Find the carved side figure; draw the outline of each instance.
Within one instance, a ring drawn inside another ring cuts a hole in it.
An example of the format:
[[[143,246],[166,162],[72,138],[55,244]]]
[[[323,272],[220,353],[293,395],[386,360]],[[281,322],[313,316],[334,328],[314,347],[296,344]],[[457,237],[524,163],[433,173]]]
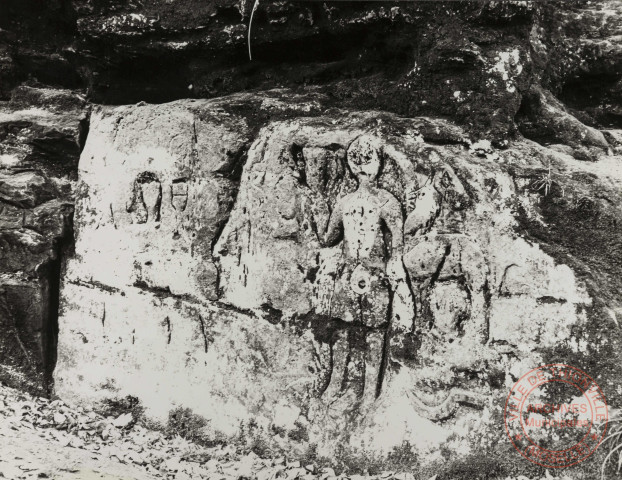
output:
[[[416,296],[417,314],[422,341],[454,342],[457,338],[466,339],[461,348],[472,349],[478,344],[485,344],[488,338],[488,311],[487,288],[488,268],[484,254],[472,238],[465,233],[464,214],[470,200],[462,184],[450,167],[446,166],[430,175],[416,192],[413,209],[406,218],[404,227],[405,243],[403,260]],[[475,408],[483,408],[487,397],[478,391],[455,387],[423,395],[423,390],[414,386],[408,393],[409,399],[416,407],[419,414],[434,421],[439,421],[450,417],[455,414],[461,403]],[[422,319],[428,322],[421,326]]]
[[[483,253],[477,245],[464,231],[462,215],[468,200],[465,190],[456,175],[447,167],[433,174],[418,192],[414,210],[409,214],[405,222],[404,233],[411,241],[403,256],[404,264],[413,284],[419,286],[418,305],[436,305],[436,311],[429,312],[438,328],[442,324],[456,334],[472,336],[482,343],[486,343],[488,336],[488,320],[487,289],[488,267]],[[442,299],[431,301],[431,287],[440,287],[444,283],[440,295]],[[451,282],[460,284],[463,291],[458,292]]]
[[[188,204],[188,183],[186,178],[179,178],[173,180],[170,188],[171,202],[174,212],[176,229],[174,234],[174,238],[179,238],[179,231],[181,230],[183,223],[183,216]]]

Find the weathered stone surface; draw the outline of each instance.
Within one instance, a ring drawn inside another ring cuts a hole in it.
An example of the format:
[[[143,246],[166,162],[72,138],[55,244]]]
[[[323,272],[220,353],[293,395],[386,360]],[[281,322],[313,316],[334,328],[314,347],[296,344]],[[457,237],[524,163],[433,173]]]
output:
[[[0,176],[0,200],[5,203],[23,208],[33,208],[59,195],[51,181],[36,173],[31,171],[29,171]]]
[[[611,146],[612,150],[619,155],[622,151],[622,130],[616,129],[609,129],[601,131]]]
[[[175,1],[7,0],[0,3],[0,98],[12,100],[0,105],[0,299],[2,380],[34,386],[54,364],[55,320],[62,244],[71,242],[71,187],[80,154],[76,242],[64,274],[60,361],[56,377],[59,393],[87,401],[135,395],[153,418],[166,418],[168,409],[187,406],[210,421],[204,437],[296,455],[326,455],[345,463],[356,458],[407,458],[435,473],[456,457],[468,456],[447,478],[476,476],[484,469],[461,471],[460,465],[494,465],[497,477],[516,476],[502,467],[508,455],[498,420],[504,393],[515,378],[539,363],[565,361],[595,375],[613,406],[618,407],[622,273],[619,260],[621,116],[622,6],[617,0],[528,2],[415,2],[411,4],[260,2],[251,34],[253,61],[248,60],[247,33],[253,1]],[[95,107],[89,134],[88,101],[110,104],[212,97],[252,89],[264,91],[156,106]],[[81,94],[55,88],[80,88]]]
[[[587,159],[596,157],[600,153],[607,152],[609,144],[602,132],[594,128],[585,125],[567,111],[566,107],[549,92],[535,86],[524,96],[522,110],[520,114],[518,124],[521,131],[526,137],[547,145],[562,145],[562,148],[573,147],[575,155],[579,158]],[[589,148],[595,148],[596,152],[590,153]]]
[[[15,66],[7,44],[3,44],[0,48],[0,98],[8,98],[10,95],[11,87],[15,85]]]
[[[0,377],[5,382],[39,392],[47,391],[55,356],[57,304],[60,267],[59,253],[62,243],[70,237],[73,208],[71,196],[71,184],[81,147],[80,143],[86,123],[85,101],[71,92],[23,87],[15,90],[12,101],[0,104],[0,275],[2,339],[0,347],[2,370]]]
[[[22,275],[1,274],[0,279],[0,316],[1,328],[3,333],[0,347],[3,357],[1,371],[2,379],[23,387],[28,387],[39,389],[44,386],[37,383],[42,381],[38,378],[44,369],[52,339],[48,335],[47,328],[50,322],[50,297],[48,283],[45,279],[37,281]]]
[[[85,272],[68,273],[70,278],[94,279],[111,287],[122,288],[130,285],[211,300],[218,299],[218,272],[211,253],[212,244],[224,224],[236,193],[235,182],[231,178],[242,157],[243,148],[248,140],[248,128],[244,120],[223,114],[219,115],[211,108],[202,108],[197,104],[196,112],[181,105],[161,109],[155,106],[104,108],[96,109],[91,118],[91,133],[82,157],[77,195],[78,209],[75,222],[85,226],[78,231],[79,239],[76,245],[76,255],[82,260],[79,264],[74,262],[69,268],[87,268]],[[114,268],[98,268],[111,263]]]
[[[534,224],[546,229],[545,212],[549,203],[580,202],[598,185],[608,194],[622,180],[599,163],[615,162],[615,157],[602,157],[600,162],[584,162],[524,139],[502,151],[469,142],[467,134],[444,120],[404,119],[380,112],[330,112],[323,115],[269,121],[261,130],[251,129],[262,113],[234,114],[222,108],[227,99],[95,109],[80,166],[75,255],[69,259],[63,278],[56,393],[90,402],[131,395],[140,398],[151,417],[162,419],[179,405],[207,418],[206,439],[243,442],[251,438],[272,449],[341,459],[371,452],[382,457],[406,445],[428,465],[441,460],[439,447],[460,440],[464,454],[498,450],[503,434],[496,419],[513,378],[550,359],[561,348],[576,359],[586,355],[596,306],[606,300],[612,313],[619,308],[612,297],[597,294],[599,280],[586,278],[573,259],[558,255],[555,238],[538,246]],[[229,99],[239,112],[249,112],[248,104],[273,105],[280,93],[272,92],[272,101],[249,95]],[[595,185],[582,187],[575,179],[591,175]],[[124,359],[105,369],[98,367],[113,358]]]
[[[64,90],[42,89],[27,87],[19,87],[13,91],[13,99],[9,102],[3,102],[0,112],[0,138],[2,142],[0,152],[1,166],[6,169],[41,169],[53,176],[75,176],[82,143],[88,127],[86,120],[87,104],[81,96],[73,92]]]
[[[66,283],[63,289],[63,299],[59,354],[56,378],[56,392],[60,395],[91,401],[134,395],[138,396],[152,418],[165,421],[170,410],[176,407],[188,408],[209,420],[204,432],[205,436],[216,441],[252,441],[251,437],[244,439],[244,429],[260,429],[266,441],[270,443],[269,428],[279,411],[279,403],[293,409],[300,408],[305,385],[313,381],[306,361],[311,358],[310,344],[287,328],[208,305],[190,302],[169,296],[159,296],[131,287],[122,291],[106,289],[90,284]],[[105,358],[116,360],[103,370],[94,366]]]

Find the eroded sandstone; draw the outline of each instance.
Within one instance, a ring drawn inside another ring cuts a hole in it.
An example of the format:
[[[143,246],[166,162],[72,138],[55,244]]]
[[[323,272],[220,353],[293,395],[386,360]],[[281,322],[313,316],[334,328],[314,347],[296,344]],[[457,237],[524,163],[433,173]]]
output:
[[[245,442],[249,434],[272,448],[336,458],[367,453],[382,456],[406,445],[427,463],[440,461],[439,446],[460,440],[470,453],[495,447],[503,434],[494,424],[513,378],[548,359],[562,345],[579,356],[586,353],[585,340],[594,312],[594,289],[549,247],[536,244],[525,222],[547,223],[541,211],[544,202],[574,198],[578,192],[558,172],[569,169],[586,176],[593,165],[524,140],[503,151],[471,144],[466,133],[448,122],[424,118],[403,119],[382,112],[331,113],[301,117],[293,105],[285,119],[269,121],[259,130],[250,127],[257,119],[222,109],[222,100],[96,108],[81,161],[76,210],[76,246],[63,277],[56,393],[90,403],[130,395],[140,398],[149,417],[164,420],[169,410],[185,406],[207,419],[206,439]],[[259,101],[252,96],[231,98],[231,102]],[[615,171],[601,181],[620,182]],[[552,162],[555,177],[545,178]]]
[[[507,466],[515,454],[502,434],[501,406],[512,382],[535,365],[561,361],[583,369],[596,377],[612,407],[618,407],[622,270],[619,262],[621,115],[620,1],[608,0],[565,2],[416,2],[411,4],[260,2],[248,41],[251,1],[61,1],[8,0],[0,3],[0,97],[11,100],[0,105],[0,380],[46,394],[54,364],[60,281],[60,341],[55,393],[90,404],[138,398],[151,422],[187,407],[205,420],[204,441],[239,444],[247,449],[302,458],[324,457],[358,471],[402,461],[427,473],[448,470],[448,478],[477,476],[488,467],[497,478],[520,473]]]

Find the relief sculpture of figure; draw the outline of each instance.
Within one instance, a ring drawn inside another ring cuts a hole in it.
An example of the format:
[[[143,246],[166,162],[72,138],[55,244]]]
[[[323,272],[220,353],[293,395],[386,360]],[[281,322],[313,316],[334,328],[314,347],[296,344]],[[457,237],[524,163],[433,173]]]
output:
[[[406,219],[404,229],[407,239],[413,239],[405,250],[403,261],[412,283],[419,286],[418,304],[430,306],[436,327],[475,339],[484,345],[488,338],[487,301],[486,296],[488,268],[483,252],[465,232],[462,223],[462,213],[467,204],[466,191],[453,171],[447,167],[435,173],[417,193],[416,206]],[[418,312],[421,318],[423,312]]]
[[[381,166],[381,145],[375,137],[361,136],[352,142],[347,151],[347,162],[352,173],[358,182],[357,190],[338,199],[332,212],[324,235],[320,235],[320,243],[326,247],[337,245],[343,237],[341,259],[332,268],[331,280],[320,299],[322,315],[348,323],[340,333],[340,337],[331,348],[330,357],[325,363],[329,363],[331,368],[325,384],[320,390],[337,390],[333,394],[353,392],[358,399],[375,399],[380,393],[385,357],[385,334],[389,326],[393,290],[392,286],[394,274],[402,270],[397,264],[401,264],[403,245],[403,218],[399,201],[390,193],[376,185]]]
[[[469,368],[473,360],[479,358],[478,345],[483,348],[488,339],[488,308],[486,295],[488,270],[484,253],[465,231],[463,216],[469,202],[467,193],[460,180],[450,167],[445,166],[432,173],[417,191],[413,209],[407,217],[404,224],[405,243],[403,262],[410,279],[418,308],[417,316],[420,329],[419,334],[433,344],[437,342],[453,343],[462,349],[463,355],[451,358],[452,362],[463,361],[460,368]],[[409,398],[421,415],[436,422],[453,416],[461,403],[482,409],[487,397],[480,392],[455,386],[448,389],[422,395],[422,388],[413,388],[408,393]]]

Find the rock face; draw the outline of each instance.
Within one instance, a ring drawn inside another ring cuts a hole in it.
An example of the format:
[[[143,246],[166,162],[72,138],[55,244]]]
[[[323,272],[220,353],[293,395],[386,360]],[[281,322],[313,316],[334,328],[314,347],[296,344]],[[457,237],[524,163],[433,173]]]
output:
[[[479,469],[452,471],[451,460],[478,467],[494,461],[497,477],[529,472],[506,465],[513,452],[502,429],[502,407],[511,384],[529,369],[545,363],[567,363],[594,375],[612,407],[619,408],[622,267],[620,260],[622,117],[622,6],[618,0],[563,2],[421,2],[377,5],[363,2],[260,2],[250,34],[253,61],[247,57],[251,1],[61,0],[0,1],[0,124],[0,381],[50,394],[96,404],[138,398],[147,418],[164,422],[182,408],[204,418],[203,440],[238,443],[256,451],[306,458],[323,457],[361,471],[400,461],[454,478],[477,477]]]
[[[206,439],[259,443],[269,448],[336,458],[370,455],[386,456],[405,446],[426,465],[442,460],[438,447],[464,440],[468,453],[495,448],[504,435],[496,423],[513,378],[546,361],[563,347],[567,356],[584,357],[603,298],[576,267],[578,255],[565,260],[559,253],[558,238],[540,245],[533,238],[548,227],[546,213],[551,208],[570,209],[601,188],[613,206],[619,204],[620,169],[606,170],[617,158],[603,155],[598,163],[583,162],[524,139],[501,151],[470,142],[466,133],[449,122],[426,118],[404,119],[382,112],[322,112],[321,104],[306,118],[297,112],[305,102],[281,90],[265,96],[246,95],[208,101],[180,101],[169,104],[95,108],[81,161],[76,203],[76,246],[63,274],[56,394],[93,403],[130,395],[140,399],[150,417],[165,420],[170,411],[182,406],[207,419]],[[282,116],[256,128],[257,120],[277,105]],[[599,200],[602,218],[620,216],[616,209]],[[596,175],[593,185],[580,189],[573,179]],[[611,313],[620,307],[607,303]]]
[[[2,381],[38,392],[46,392],[54,366],[56,343],[56,325],[60,268],[59,250],[64,242],[71,238],[73,204],[71,196],[71,188],[86,123],[86,102],[71,92],[26,88],[16,89],[11,102],[0,103],[0,248],[0,325],[3,333],[0,342],[2,361],[0,376]]]
[[[78,275],[84,280],[93,279],[115,288],[122,288],[129,285],[213,300],[218,298],[218,272],[212,258],[211,247],[222,227],[234,200],[236,186],[231,177],[241,159],[248,137],[248,129],[244,121],[234,117],[216,116],[212,110],[194,112],[182,107],[165,110],[147,106],[138,108],[97,109],[90,118],[98,133],[88,145],[80,165],[79,207],[76,222],[90,226],[77,232],[80,240],[76,245],[76,253],[85,265],[104,266],[111,262],[114,268],[102,268],[98,275]],[[150,146],[144,140],[156,135],[160,140]],[[123,182],[115,175],[114,171],[122,172]],[[108,204],[107,209],[101,210],[101,204]],[[209,160],[200,163],[201,157]]]

